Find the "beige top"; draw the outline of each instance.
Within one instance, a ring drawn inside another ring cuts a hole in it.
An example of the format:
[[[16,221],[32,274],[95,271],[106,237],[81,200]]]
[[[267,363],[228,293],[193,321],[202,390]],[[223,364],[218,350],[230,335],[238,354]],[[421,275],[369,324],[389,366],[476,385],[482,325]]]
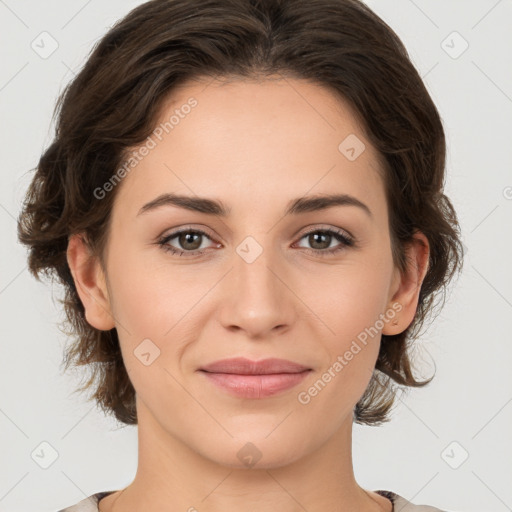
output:
[[[432,506],[414,504],[394,492],[382,490],[373,491],[389,499],[393,504],[393,512],[448,512]],[[99,512],[98,503],[104,497],[117,491],[105,491],[96,493],[69,507],[60,510],[57,512]]]

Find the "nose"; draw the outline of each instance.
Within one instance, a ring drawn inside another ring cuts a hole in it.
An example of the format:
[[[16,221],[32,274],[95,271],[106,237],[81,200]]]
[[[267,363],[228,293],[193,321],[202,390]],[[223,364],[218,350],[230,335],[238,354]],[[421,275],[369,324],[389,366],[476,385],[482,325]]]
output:
[[[266,339],[275,332],[288,330],[295,320],[297,312],[296,304],[298,300],[291,290],[291,283],[287,283],[287,273],[285,267],[277,262],[277,258],[270,254],[272,250],[266,249],[253,261],[234,252],[233,259],[233,267],[224,281],[222,290],[223,296],[219,312],[220,321],[225,328],[232,331],[243,331],[247,337]]]

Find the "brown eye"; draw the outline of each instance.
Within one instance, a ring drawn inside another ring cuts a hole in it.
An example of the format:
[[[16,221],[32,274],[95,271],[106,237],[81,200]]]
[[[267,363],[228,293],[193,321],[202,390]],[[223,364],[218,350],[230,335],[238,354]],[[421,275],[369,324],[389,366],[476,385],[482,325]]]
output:
[[[210,240],[211,240],[210,236],[202,230],[190,229],[183,229],[169,234],[159,240],[158,243],[162,248],[164,250],[178,255],[195,256],[200,255],[206,251],[200,248],[205,237]],[[169,243],[170,241],[176,239],[177,247]]]
[[[317,229],[308,232],[301,237],[301,239],[307,239],[307,241],[310,245],[311,249],[305,247],[306,251],[322,256],[328,256],[351,247],[355,245],[353,238],[344,232],[329,229],[323,230]],[[331,247],[333,241],[341,242],[337,246]]]
[[[193,250],[197,250],[201,245],[201,239],[202,235],[198,233],[194,232],[185,232],[178,235],[177,240],[181,247],[185,249]]]
[[[320,249],[320,250],[329,248],[331,242],[333,238],[333,236],[324,232],[316,232],[308,235],[308,241],[314,249]]]

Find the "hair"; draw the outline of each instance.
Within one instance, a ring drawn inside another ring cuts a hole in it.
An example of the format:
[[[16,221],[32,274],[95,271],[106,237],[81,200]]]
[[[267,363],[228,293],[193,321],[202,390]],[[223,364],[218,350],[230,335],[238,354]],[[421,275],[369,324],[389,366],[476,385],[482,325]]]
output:
[[[324,87],[351,106],[360,121],[365,135],[378,152],[385,183],[393,261],[400,270],[406,269],[406,248],[418,230],[427,237],[430,248],[428,269],[420,290],[415,319],[402,333],[382,336],[380,351],[369,384],[353,410],[356,424],[377,425],[387,421],[399,388],[426,386],[434,377],[419,382],[413,375],[412,351],[424,321],[445,301],[448,282],[462,266],[463,250],[455,209],[443,191],[445,178],[445,137],[440,116],[401,40],[388,25],[359,0],[154,0],[141,4],[116,23],[93,48],[84,65],[58,98],[53,115],[57,118],[54,138],[39,160],[18,218],[18,239],[28,247],[29,270],[39,281],[41,273],[63,284],[66,334],[75,337],[62,358],[66,368],[84,366],[91,370],[89,381],[78,390],[92,389],[97,405],[126,425],[138,424],[134,389],[123,362],[116,328],[104,332],[89,325],[65,256],[70,235],[81,233],[90,249],[104,267],[103,253],[108,237],[112,207],[119,186],[98,200],[93,191],[110,180],[130,148],[142,142],[151,134],[160,111],[173,89],[188,81],[205,78],[245,80],[280,76],[307,80]]]

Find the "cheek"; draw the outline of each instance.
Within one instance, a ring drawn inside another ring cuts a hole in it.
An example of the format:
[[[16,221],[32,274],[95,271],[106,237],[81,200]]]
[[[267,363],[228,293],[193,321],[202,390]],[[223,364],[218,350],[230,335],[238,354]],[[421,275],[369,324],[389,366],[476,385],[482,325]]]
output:
[[[145,248],[141,250],[113,250],[111,254],[109,275],[113,296],[113,310],[116,320],[127,329],[121,329],[124,335],[130,334],[138,338],[143,337],[162,339],[165,333],[175,325],[197,299],[198,287],[190,286],[183,282],[183,274],[178,266],[165,265],[165,260],[158,254],[159,248]],[[128,247],[119,242],[116,247]]]
[[[150,265],[143,255],[126,251],[122,254],[112,254],[110,278],[113,296],[113,309],[124,363],[130,379],[138,394],[147,402],[152,395],[161,397],[163,388],[169,396],[177,396],[181,389],[172,378],[174,362],[179,360],[182,349],[180,344],[172,343],[174,337],[178,336],[187,320],[187,312],[198,299],[197,294],[200,290],[184,286],[175,278],[179,268],[173,269],[169,266],[165,269],[160,265]]]
[[[329,328],[324,331],[340,341],[355,336],[367,327],[374,325],[380,314],[384,312],[387,304],[390,282],[392,274],[391,266],[378,261],[364,263],[354,260],[353,262],[330,268],[322,274],[309,275],[301,278],[304,288],[301,296],[306,297],[306,303],[317,317]]]
[[[371,377],[378,356],[383,325],[381,316],[386,310],[392,268],[390,262],[374,260],[363,265],[359,263],[351,266],[338,269],[329,282],[325,282],[324,292],[315,294],[312,299],[316,313],[329,328],[322,337],[328,354],[328,362],[323,370],[335,375],[332,391],[336,390],[336,396],[346,396],[346,400],[356,400],[364,391]]]
[[[324,299],[325,306],[324,313],[319,314],[334,333],[330,332],[322,336],[323,348],[326,352],[325,365],[318,371],[318,379],[312,392],[313,396],[319,389],[318,398],[314,399],[315,404],[312,409],[318,407],[319,414],[333,415],[333,425],[339,426],[348,410],[354,406],[363,394],[373,374],[380,347],[382,327],[381,313],[385,313],[386,285],[381,274],[368,271],[361,274],[354,273],[350,279],[346,279],[338,291],[329,293],[330,301]],[[335,409],[331,408],[333,403],[338,404]]]

